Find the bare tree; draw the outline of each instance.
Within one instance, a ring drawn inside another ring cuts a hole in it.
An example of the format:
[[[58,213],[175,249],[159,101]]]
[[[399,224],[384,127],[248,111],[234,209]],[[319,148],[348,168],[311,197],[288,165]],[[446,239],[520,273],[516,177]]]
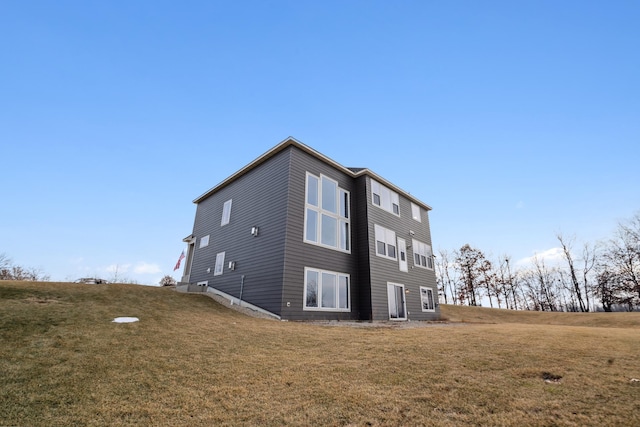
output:
[[[474,306],[478,305],[478,301],[479,297],[478,292],[482,279],[482,275],[481,266],[486,257],[480,250],[472,248],[469,244],[464,244],[456,254],[456,266],[460,274],[461,280],[463,284],[460,297],[466,299],[469,305]]]
[[[435,261],[436,273],[437,281],[439,289],[443,296],[445,305],[449,303],[448,295],[450,295],[452,303],[455,305],[458,301],[456,297],[457,294],[456,289],[456,280],[453,276],[454,272],[449,259],[449,253],[445,250],[440,250],[438,256]]]
[[[6,254],[2,253],[0,256],[0,280],[32,281],[47,281],[51,278],[40,270],[41,269],[30,267],[26,267],[15,265],[11,259]]]
[[[574,238],[568,239],[557,233],[556,237],[562,246],[564,257],[568,265],[569,271],[570,282],[572,286],[571,290],[577,300],[581,312],[589,312],[588,301],[585,305],[585,296],[584,296],[577,277],[572,252],[571,254],[572,245]]]
[[[521,275],[522,281],[526,288],[526,299],[530,301],[531,309],[538,311],[558,311],[559,306],[558,302],[557,279],[557,270],[548,268],[545,264],[543,260],[534,255],[533,262],[533,268],[523,271]]]
[[[640,213],[636,213],[631,219],[619,223],[614,236],[604,246],[596,268],[597,272],[597,281],[595,290],[603,305],[605,311],[621,308],[631,310],[640,303],[640,286],[638,282],[640,271]]]

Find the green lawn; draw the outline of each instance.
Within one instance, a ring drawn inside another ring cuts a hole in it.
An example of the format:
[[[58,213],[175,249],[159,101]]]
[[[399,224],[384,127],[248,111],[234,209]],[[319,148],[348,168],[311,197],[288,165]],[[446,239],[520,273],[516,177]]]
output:
[[[640,379],[640,313],[519,313],[477,308],[442,306],[443,316],[458,323],[412,328],[338,327],[250,318],[225,308],[206,296],[181,294],[170,289],[128,285],[95,285],[0,282],[0,425],[18,426],[149,425],[169,426],[254,425],[392,426],[397,425],[568,425],[640,425],[640,383],[631,379]],[[117,316],[136,316],[141,322],[123,324],[111,322]]]

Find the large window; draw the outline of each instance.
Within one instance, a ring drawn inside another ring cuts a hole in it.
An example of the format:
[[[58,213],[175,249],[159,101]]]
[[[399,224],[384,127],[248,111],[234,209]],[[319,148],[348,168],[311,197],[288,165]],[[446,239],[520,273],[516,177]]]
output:
[[[349,192],[339,187],[337,182],[323,175],[317,176],[307,173],[306,178],[305,211],[305,219],[304,242],[315,244],[347,252],[350,252],[350,203]]]
[[[372,199],[373,204],[381,208],[398,216],[400,216],[399,205],[399,198],[398,194],[392,191],[386,187],[377,182],[378,181],[371,180]]]
[[[433,290],[430,288],[421,286],[420,291],[422,311],[435,311],[434,299],[433,294]]]
[[[223,274],[224,263],[225,257],[225,252],[221,252],[216,255],[216,258],[214,272],[214,276],[221,275]]]
[[[221,222],[221,226],[223,226],[229,223],[232,204],[232,198],[224,203],[222,217]]]
[[[395,232],[375,224],[374,226],[376,247],[376,255],[394,260],[397,259],[396,236]]]
[[[412,243],[414,255],[414,265],[420,267],[431,269],[433,269],[433,258],[431,246],[417,240],[413,239]]]
[[[305,268],[304,301],[304,310],[332,311],[350,311],[350,290],[349,286],[350,278],[348,274],[333,272],[310,268]]]

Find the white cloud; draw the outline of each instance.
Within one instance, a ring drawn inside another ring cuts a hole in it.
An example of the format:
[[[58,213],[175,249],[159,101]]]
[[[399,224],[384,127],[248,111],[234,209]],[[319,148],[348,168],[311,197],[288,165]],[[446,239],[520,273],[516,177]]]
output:
[[[162,270],[160,268],[157,264],[152,264],[144,262],[138,262],[134,268],[134,273],[139,274],[156,274],[161,273]]]
[[[542,261],[547,265],[554,265],[559,263],[563,261],[564,257],[564,253],[562,248],[558,247],[554,247],[543,251],[535,251],[533,256],[524,258],[517,261],[516,264],[520,266],[524,266],[532,264],[536,258],[540,261]]]

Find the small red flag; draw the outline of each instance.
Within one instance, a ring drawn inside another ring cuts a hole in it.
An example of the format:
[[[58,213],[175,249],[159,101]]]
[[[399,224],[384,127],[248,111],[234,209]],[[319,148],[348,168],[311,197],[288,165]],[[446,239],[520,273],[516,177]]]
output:
[[[184,250],[183,250],[174,268],[174,271],[178,270],[180,267],[181,262],[185,257]]]

